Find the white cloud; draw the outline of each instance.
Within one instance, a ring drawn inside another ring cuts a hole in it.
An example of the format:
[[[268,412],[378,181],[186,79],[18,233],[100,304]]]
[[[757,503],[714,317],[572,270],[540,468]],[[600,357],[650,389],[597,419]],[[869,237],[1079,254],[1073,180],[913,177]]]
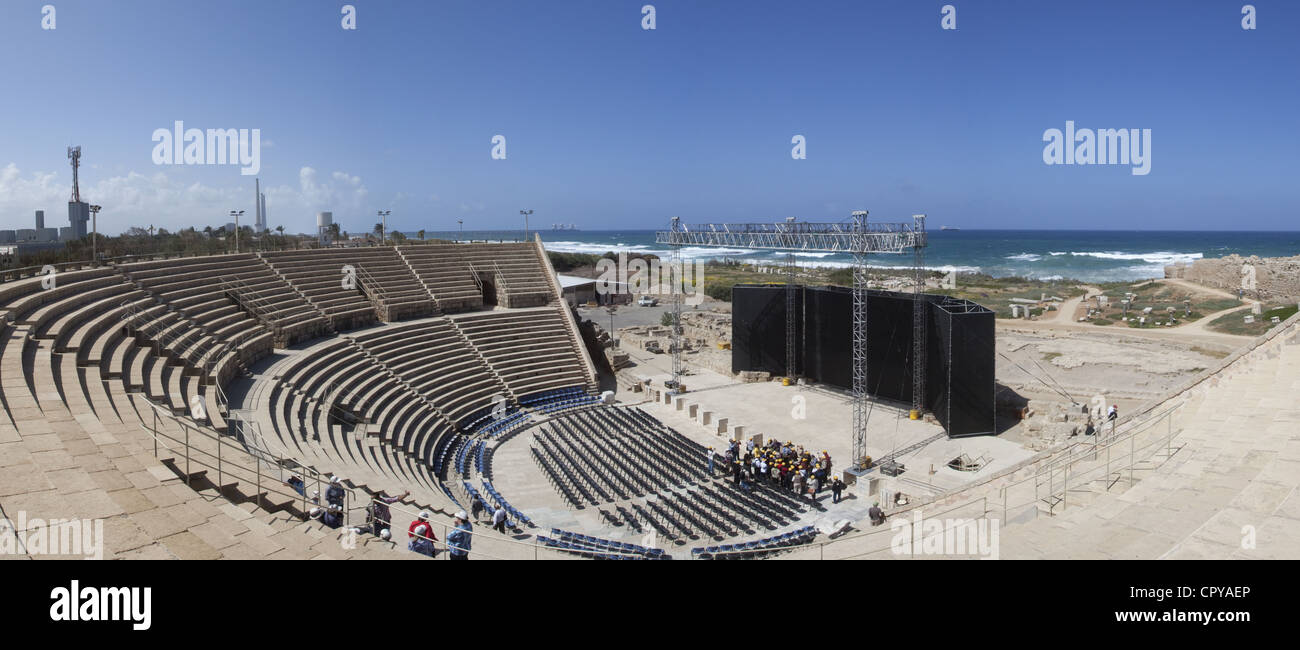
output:
[[[184,171],[170,175],[160,171],[147,175],[133,172],[82,184],[82,199],[105,206],[98,220],[104,233],[115,234],[133,226],[153,225],[174,230],[191,226],[219,225],[225,223],[230,209],[246,209],[246,218],[251,212],[253,186],[221,187],[183,179]],[[334,211],[336,220],[355,228],[351,222],[363,223],[370,210],[366,202],[368,192],[361,178],[341,171],[332,172],[325,181],[318,180],[316,169],[304,167],[299,172],[298,185],[262,186],[267,198],[268,226],[284,225],[287,232],[308,232],[314,230],[315,211]],[[64,174],[41,172],[24,173],[12,162],[0,169],[0,229],[31,228],[34,210],[45,209],[47,227],[66,226],[66,204],[70,194],[70,179]]]

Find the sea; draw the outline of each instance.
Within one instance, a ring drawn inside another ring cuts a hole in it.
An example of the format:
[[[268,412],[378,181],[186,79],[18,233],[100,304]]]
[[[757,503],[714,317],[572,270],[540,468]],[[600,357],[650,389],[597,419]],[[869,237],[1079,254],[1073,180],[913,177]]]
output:
[[[1144,231],[1012,230],[961,230],[929,230],[929,243],[925,254],[927,267],[940,272],[981,273],[996,277],[1024,277],[1041,280],[1076,280],[1092,282],[1127,281],[1163,277],[1165,265],[1236,254],[1241,256],[1280,257],[1300,255],[1300,232]],[[655,243],[655,230],[539,230],[547,251],[598,254],[623,251],[669,256],[669,247]],[[727,259],[762,264],[782,264],[785,252],[740,248],[682,247],[683,259]],[[852,263],[850,254],[803,252],[795,254],[803,267],[847,267]],[[467,231],[460,233],[426,233],[426,237],[493,239],[519,239],[520,231]],[[911,254],[870,256],[869,264],[879,268],[911,268]]]

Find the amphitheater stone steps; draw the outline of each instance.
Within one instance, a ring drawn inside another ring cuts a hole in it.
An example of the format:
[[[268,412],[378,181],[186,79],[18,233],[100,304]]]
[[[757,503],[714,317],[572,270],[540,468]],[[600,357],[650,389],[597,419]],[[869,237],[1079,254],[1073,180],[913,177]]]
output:
[[[1171,559],[1300,558],[1300,489],[1300,407],[1293,398],[1300,393],[1300,348],[1294,333],[1272,353],[1257,354],[1244,368],[1232,369],[1184,405],[1172,455],[1164,460],[1160,451],[1148,470],[1139,471],[1131,488],[1125,476],[1107,490],[1100,481],[1089,485],[1092,494],[1079,490],[1079,501],[1057,515],[1002,529],[1002,557],[1065,557],[1114,559],[1167,558]],[[1252,529],[1255,536],[1253,548],[1242,543]]]

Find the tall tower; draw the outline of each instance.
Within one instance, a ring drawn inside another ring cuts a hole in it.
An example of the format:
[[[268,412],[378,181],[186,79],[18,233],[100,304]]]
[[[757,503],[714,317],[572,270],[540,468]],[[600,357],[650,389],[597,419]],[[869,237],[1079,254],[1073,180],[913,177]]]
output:
[[[260,188],[260,178],[255,178],[254,213],[254,228],[255,234],[259,234],[264,230],[262,212],[262,202]]]
[[[89,204],[81,200],[79,192],[79,183],[78,172],[81,155],[81,146],[67,148],[67,157],[71,162],[73,177],[72,193],[68,205],[68,215],[73,239],[79,239],[85,237],[87,233],[86,225],[90,218]]]
[[[71,162],[73,178],[72,194],[69,203],[77,203],[82,202],[79,193],[79,185],[78,176],[79,162],[81,155],[81,146],[67,147],[67,157]]]
[[[268,227],[266,210],[265,199],[266,198],[264,193],[259,193],[259,210],[261,222],[259,227],[261,232],[265,232],[270,229]]]

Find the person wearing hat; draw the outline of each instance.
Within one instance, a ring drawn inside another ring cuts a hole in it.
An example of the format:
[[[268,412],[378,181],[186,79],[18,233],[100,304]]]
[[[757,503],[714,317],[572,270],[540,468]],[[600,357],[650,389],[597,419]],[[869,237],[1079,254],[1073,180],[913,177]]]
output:
[[[484,509],[484,504],[479,495],[476,492],[471,498],[471,504],[470,511],[475,522],[481,522],[482,518],[481,516]]]
[[[408,538],[413,538],[417,536],[416,529],[423,523],[429,531],[422,535],[436,541],[436,536],[432,532],[432,527],[430,521],[431,514],[427,511],[421,511],[418,515],[416,520],[412,521],[408,529]]]
[[[879,502],[874,502],[868,513],[874,527],[881,524],[887,519],[883,512],[879,507]]]
[[[501,533],[506,533],[507,517],[507,513],[504,507],[502,507],[495,510],[492,516],[493,529]]]
[[[802,473],[794,473],[792,480],[792,487],[794,492],[797,497],[802,496],[804,485],[804,478]]]
[[[467,560],[471,545],[472,528],[467,514],[463,511],[458,511],[454,517],[454,529],[449,535],[448,544],[451,560]]]
[[[817,493],[821,483],[815,475],[808,479],[808,491],[811,501],[815,504],[817,501]]]
[[[412,525],[410,532],[410,538],[408,542],[408,550],[430,557],[434,557],[436,550],[433,533],[430,524],[426,523],[421,520],[416,520]]]
[[[372,496],[371,503],[367,505],[368,524],[374,535],[379,536],[382,530],[390,528],[391,524],[391,514],[389,505],[409,496],[410,492],[406,490],[400,497],[386,497],[383,490]]]
[[[341,479],[337,476],[331,476],[330,483],[325,495],[327,504],[332,505],[337,505],[342,507],[345,501],[346,492],[341,484]]]
[[[831,484],[831,488],[833,497],[833,503],[839,503],[841,499],[841,495],[845,485],[838,476],[834,476]]]
[[[432,528],[431,515],[428,511],[421,511],[408,528],[408,550],[423,554],[432,557],[436,557],[436,544],[438,540]]]
[[[284,484],[289,486],[301,496],[306,496],[306,488],[305,483],[302,477],[294,473]]]
[[[330,504],[321,516],[321,520],[324,525],[330,528],[335,529],[339,528],[343,523],[343,511],[342,506],[334,504]]]

